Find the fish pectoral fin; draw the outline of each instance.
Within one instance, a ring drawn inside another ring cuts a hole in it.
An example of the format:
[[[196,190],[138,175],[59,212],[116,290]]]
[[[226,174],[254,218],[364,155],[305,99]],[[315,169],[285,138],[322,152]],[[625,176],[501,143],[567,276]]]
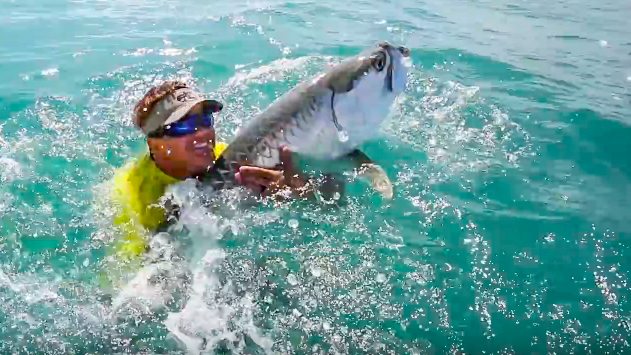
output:
[[[381,194],[383,198],[388,199],[392,199],[394,194],[392,184],[386,173],[381,166],[373,163],[364,163],[359,169],[358,176],[368,178],[370,181],[371,187]]]
[[[347,156],[355,163],[358,175],[360,177],[369,179],[371,187],[382,195],[383,198],[392,200],[394,193],[392,184],[385,171],[381,166],[376,163],[362,152],[356,149]]]

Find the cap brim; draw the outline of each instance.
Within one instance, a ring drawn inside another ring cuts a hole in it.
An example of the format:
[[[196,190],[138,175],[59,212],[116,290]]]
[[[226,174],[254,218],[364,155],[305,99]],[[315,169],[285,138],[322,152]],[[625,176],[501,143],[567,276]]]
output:
[[[183,118],[193,107],[200,103],[204,103],[204,106],[209,107],[211,111],[215,113],[221,111],[224,105],[218,101],[210,99],[201,99],[197,100],[190,101],[185,104],[181,106],[171,114],[168,118],[162,125],[162,126],[176,122]]]

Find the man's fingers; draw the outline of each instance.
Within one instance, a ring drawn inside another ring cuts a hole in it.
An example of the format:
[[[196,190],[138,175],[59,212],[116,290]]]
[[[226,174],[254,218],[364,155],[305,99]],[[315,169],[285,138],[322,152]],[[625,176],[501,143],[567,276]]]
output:
[[[293,170],[293,168],[291,156],[291,151],[287,148],[283,146],[282,146],[278,149],[280,150],[279,155],[280,153],[280,160],[283,166],[283,170],[287,171],[288,170]]]
[[[272,193],[284,187],[297,188],[303,187],[305,183],[298,174],[292,162],[292,154],[291,150],[282,146],[279,149],[280,166],[279,167],[282,171],[271,169],[262,168],[254,166],[241,166],[237,174],[236,178],[239,183],[248,187],[254,185],[266,188],[264,192],[268,194]]]
[[[264,179],[268,180],[273,181],[277,180],[279,178],[280,172],[268,169],[250,166],[242,166],[239,170],[240,180],[246,180],[255,177],[259,179]]]
[[[285,180],[287,183],[291,184],[291,182],[295,181],[297,177],[296,174],[297,174],[292,162],[291,150],[287,147],[281,146],[280,149],[280,157],[283,167],[283,172]]]

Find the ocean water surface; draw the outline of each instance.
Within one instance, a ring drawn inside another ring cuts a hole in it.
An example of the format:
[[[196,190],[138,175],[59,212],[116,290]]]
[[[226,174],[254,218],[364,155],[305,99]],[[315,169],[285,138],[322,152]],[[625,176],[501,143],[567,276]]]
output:
[[[629,298],[631,187],[631,49],[630,2],[454,0],[403,1],[312,1],[38,0],[1,0],[0,9],[0,352],[13,354],[156,353],[368,353],[427,354],[450,353],[629,353],[631,321]],[[131,109],[150,87],[166,79],[181,79],[227,104],[217,121],[218,132],[226,142],[246,120],[305,78],[384,39],[411,48],[414,65],[408,87],[382,126],[380,137],[362,148],[382,166],[395,184],[394,200],[381,200],[365,182],[349,177],[346,203],[338,209],[297,201],[215,216],[192,206],[181,222],[191,232],[190,267],[194,274],[186,303],[160,314],[120,317],[98,287],[109,223],[102,213],[102,187],[116,169],[146,150],[141,135],[131,126]]]

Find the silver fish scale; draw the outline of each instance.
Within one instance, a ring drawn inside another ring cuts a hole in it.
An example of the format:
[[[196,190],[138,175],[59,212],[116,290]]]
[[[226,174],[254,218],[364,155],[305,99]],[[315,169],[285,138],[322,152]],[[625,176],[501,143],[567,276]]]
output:
[[[318,123],[314,118],[322,108],[323,100],[319,99],[315,96],[307,97],[308,104],[300,107],[301,109],[292,113],[289,120],[281,120],[279,126],[273,128],[270,133],[262,138],[259,144],[254,147],[247,156],[240,156],[241,159],[245,158],[257,166],[266,167],[273,167],[280,163],[278,148],[281,144],[289,147],[296,152],[301,152],[311,144],[304,145],[300,143],[307,143],[304,139],[309,136],[313,136],[313,131]]]

